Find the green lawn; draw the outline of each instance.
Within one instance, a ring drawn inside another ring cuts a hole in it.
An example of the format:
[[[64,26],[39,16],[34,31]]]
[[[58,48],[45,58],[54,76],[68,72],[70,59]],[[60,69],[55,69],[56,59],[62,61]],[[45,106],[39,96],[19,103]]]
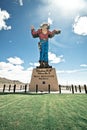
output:
[[[5,95],[0,95],[0,130],[87,130],[87,95],[85,94],[41,94],[34,95],[24,94],[3,94]]]

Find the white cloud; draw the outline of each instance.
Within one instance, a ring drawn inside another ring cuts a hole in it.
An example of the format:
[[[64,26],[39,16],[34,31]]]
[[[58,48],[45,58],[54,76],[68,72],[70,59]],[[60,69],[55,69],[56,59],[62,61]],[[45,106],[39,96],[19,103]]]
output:
[[[34,67],[39,66],[39,63],[37,62],[38,63],[34,63],[30,62],[29,64]]]
[[[5,10],[1,10],[0,8],[0,30],[4,29],[5,30],[10,30],[11,28],[11,26],[8,26],[6,25],[6,21],[4,21],[10,18],[10,14]]]
[[[57,73],[65,74],[69,74],[81,72],[85,71],[83,72],[87,71],[87,69],[74,69],[72,70],[58,70]]]
[[[48,18],[48,23],[51,24],[53,23],[53,21],[49,16]]]
[[[58,18],[59,17],[64,16],[62,17],[67,18],[67,16],[71,16],[69,17],[74,16],[78,13],[84,10],[85,12],[87,8],[87,1],[85,0],[47,0],[49,1],[45,0],[42,0],[42,2],[46,4],[45,8],[44,6],[42,10],[42,7],[40,11],[41,13],[42,11],[41,10],[46,11],[44,10],[48,11],[48,9],[51,13],[52,14],[53,14],[54,18],[55,16],[57,20]]]
[[[74,22],[73,29],[74,33],[75,33],[79,35],[87,35],[87,16],[82,16],[84,17],[77,16],[75,19],[75,24]]]
[[[33,68],[32,67],[28,68],[25,70],[23,66],[21,65],[23,61],[18,57],[16,59],[14,58],[10,58],[6,59],[10,62],[0,62],[0,77],[4,77],[8,79],[14,80],[18,80],[25,83],[29,82],[31,77],[32,70]],[[17,63],[14,62],[17,61]],[[11,60],[8,60],[9,59]],[[16,60],[13,60],[14,59]]]
[[[62,75],[62,73],[69,74],[75,73],[79,71],[80,70],[61,70],[57,71],[57,73],[61,73]]]
[[[29,65],[33,66],[33,63],[31,62],[30,61]]]
[[[63,55],[57,57],[56,54],[55,54],[51,52],[48,53],[50,63],[55,63],[56,64],[62,62],[64,62],[65,61],[63,57]]]
[[[14,58],[11,57],[7,59],[9,62],[9,63],[17,65],[19,65],[25,62],[18,57],[14,57]]]
[[[71,13],[73,10],[73,14],[75,10],[76,11],[80,9],[83,9],[85,6],[85,1],[83,0],[59,0],[61,1],[54,0],[53,2],[55,5],[55,7],[59,7],[57,8],[62,9],[60,10],[66,13]]]
[[[20,7],[21,6],[23,6],[23,0],[19,0]]]
[[[13,69],[14,67],[12,64],[4,62],[0,62],[0,70],[4,70],[8,71]]]
[[[57,72],[59,83],[60,84],[70,85],[72,84],[76,85],[74,84],[81,85],[87,84],[87,69],[73,69],[71,70],[58,70]]]
[[[79,66],[83,67],[87,67],[87,64],[82,64]]]

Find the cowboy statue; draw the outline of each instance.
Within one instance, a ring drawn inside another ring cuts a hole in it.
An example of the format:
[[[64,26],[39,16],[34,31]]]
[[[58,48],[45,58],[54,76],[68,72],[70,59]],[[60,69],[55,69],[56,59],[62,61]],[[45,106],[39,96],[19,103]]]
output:
[[[32,24],[31,28],[31,32],[34,39],[35,38],[39,37],[40,41],[38,44],[38,46],[40,50],[40,57],[39,61],[40,65],[38,68],[52,68],[52,66],[49,66],[48,61],[48,38],[51,38],[55,35],[61,33],[61,32],[62,31],[58,30],[49,31],[50,25],[47,23],[43,23],[42,25],[41,23],[40,30],[39,28],[36,32],[34,27]]]

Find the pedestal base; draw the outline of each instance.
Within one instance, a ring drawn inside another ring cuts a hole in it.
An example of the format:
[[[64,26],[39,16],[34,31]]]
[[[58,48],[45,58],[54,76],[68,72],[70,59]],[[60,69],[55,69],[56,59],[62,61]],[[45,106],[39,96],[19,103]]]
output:
[[[55,68],[41,68],[43,69],[39,68],[34,68],[36,69],[33,69],[32,75],[29,87],[29,91],[31,92],[46,91],[58,91],[59,89],[57,78]]]

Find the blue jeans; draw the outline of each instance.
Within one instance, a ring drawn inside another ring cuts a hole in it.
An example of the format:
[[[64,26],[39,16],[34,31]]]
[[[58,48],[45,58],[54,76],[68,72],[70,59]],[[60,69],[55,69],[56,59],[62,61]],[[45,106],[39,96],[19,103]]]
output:
[[[44,62],[48,62],[48,40],[40,40],[41,45],[40,56],[40,62],[43,61]]]

